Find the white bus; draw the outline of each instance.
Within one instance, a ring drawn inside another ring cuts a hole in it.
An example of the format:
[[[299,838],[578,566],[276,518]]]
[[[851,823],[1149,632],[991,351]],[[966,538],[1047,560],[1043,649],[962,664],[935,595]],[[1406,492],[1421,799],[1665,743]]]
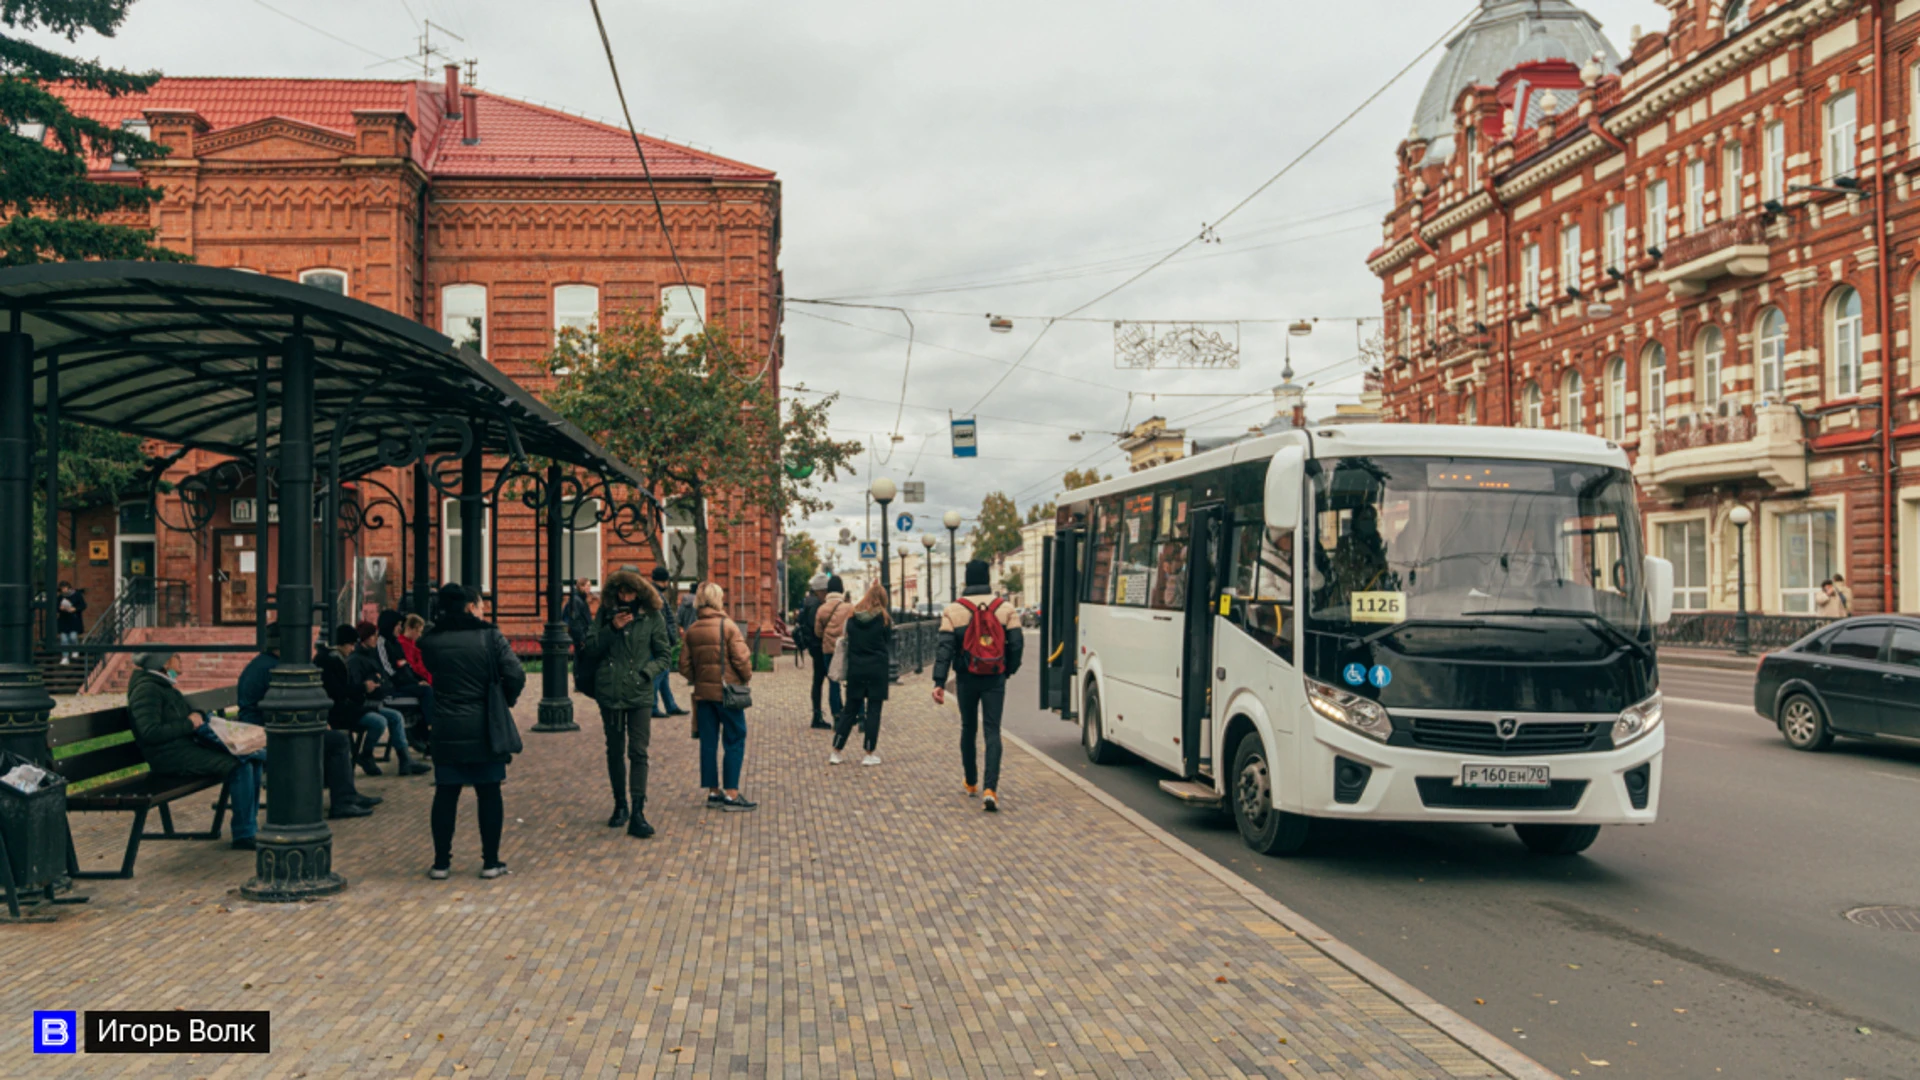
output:
[[[1672,565],[1642,553],[1634,483],[1624,451],[1604,439],[1574,433],[1365,423],[1270,434],[1067,494],[1058,512],[1041,631],[1041,706],[1080,723],[1087,757],[1105,764],[1122,748],[1177,775],[1160,786],[1173,795],[1230,809],[1248,846],[1271,855],[1300,850],[1316,818],[1508,824],[1533,852],[1571,855],[1591,845],[1603,824],[1649,824],[1657,818],[1664,738],[1653,629],[1671,616]]]

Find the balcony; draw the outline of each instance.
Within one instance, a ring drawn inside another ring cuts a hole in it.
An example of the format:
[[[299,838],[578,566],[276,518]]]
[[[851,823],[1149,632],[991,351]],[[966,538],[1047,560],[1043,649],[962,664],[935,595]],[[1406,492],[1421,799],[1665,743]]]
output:
[[[1746,406],[1728,417],[1705,416],[1686,419],[1644,435],[1633,469],[1637,481],[1653,496],[1679,500],[1688,488],[1724,482],[1760,480],[1779,492],[1805,490],[1808,481],[1803,423],[1791,405],[1769,405],[1757,407]]]
[[[1660,269],[1648,276],[1653,282],[1666,284],[1674,297],[1696,296],[1705,292],[1711,283],[1723,277],[1756,277],[1768,273],[1769,252],[1763,224],[1754,220],[1735,220],[1717,223],[1692,234],[1672,240],[1663,250]]]

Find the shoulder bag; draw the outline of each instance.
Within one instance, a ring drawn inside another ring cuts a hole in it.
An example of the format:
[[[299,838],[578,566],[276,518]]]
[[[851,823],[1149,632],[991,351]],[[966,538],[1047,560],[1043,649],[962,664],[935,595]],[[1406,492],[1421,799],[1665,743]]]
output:
[[[730,619],[723,624],[721,647],[722,707],[731,710],[747,710],[753,705],[750,687],[729,682],[727,677],[730,669],[730,647],[729,636],[740,636],[740,631]]]
[[[523,743],[501,686],[501,678],[494,638],[495,631],[489,633],[484,641],[487,652],[487,674],[486,707],[487,741],[492,752],[512,755],[523,752]]]

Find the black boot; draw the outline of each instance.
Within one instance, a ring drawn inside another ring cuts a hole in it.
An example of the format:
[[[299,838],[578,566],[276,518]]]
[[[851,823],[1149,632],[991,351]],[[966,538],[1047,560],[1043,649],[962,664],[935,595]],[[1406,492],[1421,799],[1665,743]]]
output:
[[[634,805],[631,816],[627,823],[627,834],[632,837],[645,839],[655,836],[655,828],[644,818],[644,799]]]
[[[422,762],[416,762],[411,759],[408,748],[400,747],[395,749],[396,769],[398,775],[405,776],[426,774],[432,771],[432,767]]]
[[[821,710],[817,708],[813,711],[811,726],[812,729],[817,729],[832,730],[834,725],[825,719]]]
[[[611,828],[616,828],[627,824],[629,820],[629,809],[624,800],[619,800],[616,804],[607,824]]]

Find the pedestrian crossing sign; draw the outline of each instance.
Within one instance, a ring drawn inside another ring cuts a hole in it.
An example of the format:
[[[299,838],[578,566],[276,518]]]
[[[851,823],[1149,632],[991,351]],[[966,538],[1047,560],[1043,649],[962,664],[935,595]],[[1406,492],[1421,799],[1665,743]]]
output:
[[[878,543],[874,541],[861,541],[859,545],[859,559],[867,561],[874,561],[878,559]]]

